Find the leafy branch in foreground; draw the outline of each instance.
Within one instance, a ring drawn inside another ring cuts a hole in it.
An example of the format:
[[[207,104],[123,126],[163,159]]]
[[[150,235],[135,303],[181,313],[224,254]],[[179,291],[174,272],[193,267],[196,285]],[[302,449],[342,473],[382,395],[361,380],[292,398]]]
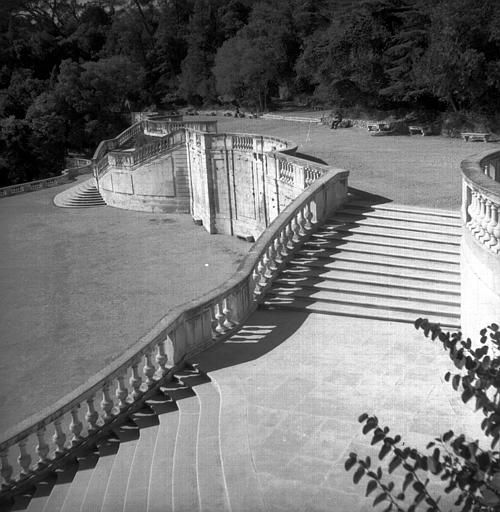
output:
[[[364,413],[359,417],[363,434],[371,436],[371,445],[380,445],[378,460],[385,459],[384,468],[373,463],[370,457],[361,457],[353,451],[344,463],[346,471],[354,470],[353,481],[357,484],[365,477],[366,485],[366,497],[375,492],[373,506],[385,504],[384,512],[413,512],[418,509],[430,512],[444,512],[441,495],[433,496],[429,488],[434,482],[444,485],[444,494],[453,493],[454,504],[460,511],[485,512],[500,511],[500,453],[497,448],[500,438],[500,330],[496,323],[480,331],[480,344],[474,347],[470,339],[463,339],[461,333],[442,332],[438,324],[433,324],[424,319],[418,319],[415,323],[415,328],[423,330],[425,336],[440,341],[459,372],[447,372],[445,378],[460,395],[463,403],[474,402],[476,411],[482,411],[481,429],[491,446],[482,449],[478,440],[469,441],[464,434],[456,434],[450,430],[428,443],[426,453],[405,445],[400,435],[391,435],[389,427],[380,425],[377,417]]]

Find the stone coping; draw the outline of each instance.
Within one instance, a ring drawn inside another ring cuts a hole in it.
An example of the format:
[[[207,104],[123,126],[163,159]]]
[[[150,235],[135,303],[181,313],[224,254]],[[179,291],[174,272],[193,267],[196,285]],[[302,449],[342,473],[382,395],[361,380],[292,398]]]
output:
[[[470,157],[461,162],[462,175],[463,175],[465,181],[478,190],[487,198],[500,205],[500,183],[485,175],[482,169],[482,165],[486,164],[488,160],[492,159],[494,157],[500,158],[500,150],[486,151]]]

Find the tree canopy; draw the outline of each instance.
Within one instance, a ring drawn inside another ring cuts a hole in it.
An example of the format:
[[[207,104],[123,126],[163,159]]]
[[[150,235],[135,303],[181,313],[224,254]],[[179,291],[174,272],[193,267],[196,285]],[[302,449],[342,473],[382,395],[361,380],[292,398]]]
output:
[[[500,108],[500,13],[496,0],[167,0],[160,2],[150,0],[2,0],[0,6],[0,164],[2,185],[39,177],[61,169],[65,149],[91,153],[100,138],[112,136],[128,122],[127,112],[152,107],[156,109],[227,102],[258,110],[269,108],[271,98],[300,98],[328,106],[357,106],[381,109],[424,109],[497,116]],[[34,150],[39,141],[46,149]],[[51,164],[40,162],[50,155]],[[58,147],[47,153],[50,144]]]

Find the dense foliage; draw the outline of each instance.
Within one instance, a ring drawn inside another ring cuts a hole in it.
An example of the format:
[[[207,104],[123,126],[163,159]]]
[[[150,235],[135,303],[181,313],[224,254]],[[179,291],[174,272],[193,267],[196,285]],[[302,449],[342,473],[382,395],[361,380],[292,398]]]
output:
[[[67,149],[90,152],[103,136],[112,136],[128,122],[125,113],[147,107],[168,108],[183,105],[230,103],[257,110],[267,109],[271,98],[294,99],[330,106],[444,111],[493,117],[500,109],[500,12],[494,0],[84,0],[1,0],[0,5],[0,186],[58,173]]]
[[[473,403],[477,412],[481,411],[480,427],[484,435],[482,440],[468,438],[462,433],[458,434],[450,430],[428,443],[426,454],[407,445],[399,434],[394,435],[387,426],[382,428],[377,417],[364,413],[359,418],[363,433],[371,437],[371,444],[380,446],[378,458],[386,462],[384,469],[369,457],[363,457],[354,452],[349,454],[345,464],[346,470],[354,470],[353,481],[358,484],[363,478],[366,483],[366,497],[373,493],[375,506],[382,504],[384,511],[413,512],[420,509],[429,512],[444,512],[450,510],[459,510],[463,512],[492,512],[500,510],[500,453],[498,449],[500,438],[500,327],[495,323],[481,331],[480,343],[474,346],[470,339],[463,339],[461,333],[443,332],[438,325],[419,318],[415,325],[424,331],[425,335],[440,341],[458,371],[446,373],[445,378],[459,394],[464,403]],[[436,482],[441,484],[441,494],[436,493]],[[447,493],[452,498],[446,500]]]

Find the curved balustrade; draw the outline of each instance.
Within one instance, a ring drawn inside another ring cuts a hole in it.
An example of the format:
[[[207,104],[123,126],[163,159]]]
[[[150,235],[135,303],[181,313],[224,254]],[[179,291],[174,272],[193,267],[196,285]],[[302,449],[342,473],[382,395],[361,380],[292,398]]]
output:
[[[171,311],[155,325],[153,329],[116,360],[84,384],[49,408],[29,418],[6,434],[0,442],[1,473],[4,495],[29,483],[32,478],[61,464],[73,453],[75,448],[94,441],[96,436],[104,432],[141,404],[160,383],[171,376],[174,370],[183,364],[185,359],[226,337],[254,311],[260,299],[281,268],[314,229],[346,200],[348,171],[331,169],[324,176],[316,181],[286,208],[263,233],[233,277],[214,291]]]
[[[57,176],[9,186],[0,188],[0,197],[5,197],[22,193],[29,192],[60,185],[66,183],[72,178],[79,175],[92,172],[92,164],[91,160],[80,158],[66,158],[66,167],[59,176]]]
[[[465,226],[478,242],[482,244],[485,249],[496,254],[500,253],[500,150],[481,154],[475,159],[469,159],[462,162],[462,168],[464,184],[462,213]]]
[[[493,322],[500,323],[500,150],[482,153],[462,162],[463,186],[463,202],[462,206],[463,230],[461,249],[461,327],[466,336],[476,339],[480,330]]]

